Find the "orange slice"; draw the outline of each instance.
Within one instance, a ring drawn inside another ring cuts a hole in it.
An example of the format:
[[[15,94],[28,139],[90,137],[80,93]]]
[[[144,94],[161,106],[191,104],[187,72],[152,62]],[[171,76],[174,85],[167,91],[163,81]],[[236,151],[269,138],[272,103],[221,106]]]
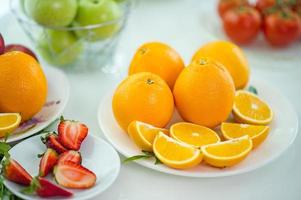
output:
[[[273,113],[271,109],[268,105],[267,103],[266,103],[257,96],[255,94],[242,90],[236,92],[235,97],[233,109],[233,112],[235,120],[241,123],[245,123],[263,125],[269,124],[272,120],[273,116]]]
[[[169,131],[166,129],[158,128],[146,123],[138,121],[134,121],[130,123],[128,127],[128,133],[131,138],[140,149],[147,151],[152,152],[153,148],[152,147],[153,142],[156,136],[160,131],[168,135],[169,135]]]
[[[198,148],[204,145],[220,142],[220,139],[216,132],[206,127],[191,123],[183,122],[178,122],[180,123],[173,124],[170,128],[170,136],[178,141],[186,143]]]
[[[235,123],[222,123],[221,127],[221,131],[223,136],[226,140],[229,140],[241,137],[245,135],[248,135],[252,140],[253,144],[253,148],[257,147],[259,145],[265,140],[268,135],[270,129],[268,126],[258,125],[241,124]]]
[[[18,127],[21,121],[21,115],[18,113],[0,113],[0,137],[3,137],[12,132]]]
[[[230,140],[227,141],[214,144],[206,145],[201,148],[204,155],[204,160],[209,164],[215,167],[229,167],[237,164],[243,160],[249,153],[252,149],[252,141],[249,136],[244,136],[239,138]]]
[[[193,167],[199,164],[202,160],[203,156],[200,150],[192,146],[185,143],[180,142],[168,136],[161,132],[156,136],[156,137],[153,144],[153,150],[157,158],[163,163],[168,166],[172,168],[181,169],[185,169]]]

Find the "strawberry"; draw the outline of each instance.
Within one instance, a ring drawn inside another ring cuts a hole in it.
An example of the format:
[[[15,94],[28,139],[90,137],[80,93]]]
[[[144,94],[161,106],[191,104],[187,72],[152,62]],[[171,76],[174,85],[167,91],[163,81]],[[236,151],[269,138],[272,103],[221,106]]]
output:
[[[16,161],[12,159],[9,158],[5,160],[3,164],[3,176],[7,179],[13,182],[23,185],[27,186],[30,185],[30,184],[32,180],[32,176]]]
[[[82,166],[78,164],[68,161],[64,161],[66,162],[60,163],[54,168],[54,175],[57,182],[60,185],[67,188],[80,189],[84,189],[89,188],[95,185],[96,180],[96,176],[93,172]]]
[[[81,164],[82,159],[81,156],[80,152],[72,150],[68,150],[70,151],[65,152],[59,156],[58,163],[64,163],[62,162],[68,161],[73,162],[77,164]]]
[[[48,148],[44,154],[43,153],[42,157],[40,161],[39,168],[39,174],[41,177],[45,177],[46,176],[52,171],[54,167],[57,163],[58,161],[58,157],[59,157],[56,151],[50,148]]]
[[[56,133],[52,132],[47,134],[46,135],[41,137],[42,142],[49,148],[51,148],[55,150],[58,154],[60,154],[67,151],[67,149],[58,141],[58,137]]]
[[[43,197],[69,197],[73,195],[72,193],[52,183],[46,179],[41,177],[40,177],[33,179],[29,187],[26,188],[21,191],[26,194],[31,194],[36,193],[38,196]]]
[[[58,139],[61,144],[67,148],[71,150],[79,150],[82,142],[84,140],[88,133],[88,127],[84,124],[77,121],[65,120],[63,118],[58,126]]]

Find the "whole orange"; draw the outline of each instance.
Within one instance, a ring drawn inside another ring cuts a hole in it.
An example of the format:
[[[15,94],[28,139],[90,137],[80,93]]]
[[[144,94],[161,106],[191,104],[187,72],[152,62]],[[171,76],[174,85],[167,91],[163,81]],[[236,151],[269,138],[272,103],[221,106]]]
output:
[[[157,127],[164,127],[170,120],[173,114],[174,106],[174,102],[172,93],[170,89],[163,79],[156,75],[152,73],[146,72],[143,72],[135,74],[129,76],[119,84],[113,96],[112,105],[114,115],[116,120],[123,130],[127,131],[128,126],[131,122],[135,120],[145,122]]]
[[[219,63],[212,59],[204,57],[196,60],[183,70],[176,81],[173,92],[177,109],[182,118],[186,121],[209,127],[213,128],[226,120],[230,113],[231,112],[234,100],[234,95],[235,89],[233,81],[228,71]]]
[[[219,62],[224,65],[225,68],[230,72],[231,76],[233,79],[235,86],[236,89],[240,89],[244,88],[247,84],[249,80],[250,72],[248,63],[246,58],[242,50],[236,45],[230,42],[226,41],[213,41],[215,42],[210,42],[206,44],[197,51],[194,55],[192,59],[192,61],[197,60],[202,57],[209,57]]]
[[[184,63],[180,55],[172,48],[166,44],[158,42],[149,42],[151,43],[146,43],[139,47],[134,56],[131,62],[129,69],[129,75],[139,72],[151,72],[156,74],[166,81],[170,88],[173,88],[175,82],[178,76],[184,67]]]
[[[43,71],[38,62],[34,58],[29,55],[22,52],[16,51],[12,51],[4,54],[0,56],[0,112],[16,112],[20,113],[23,121],[25,121],[29,119],[38,112],[39,112],[46,100],[47,96],[47,81]]]

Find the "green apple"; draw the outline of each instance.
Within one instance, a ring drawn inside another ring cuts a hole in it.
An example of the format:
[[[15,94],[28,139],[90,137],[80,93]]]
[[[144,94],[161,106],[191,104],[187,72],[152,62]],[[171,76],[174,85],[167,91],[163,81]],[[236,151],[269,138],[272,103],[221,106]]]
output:
[[[60,66],[69,64],[74,62],[79,56],[82,51],[83,47],[83,45],[81,41],[77,39],[73,32],[66,31],[50,30],[46,30],[39,40],[38,49],[41,54],[46,61],[52,64],[56,65],[60,65]]]
[[[78,0],[78,11],[75,20],[74,26],[81,26],[94,25],[108,22],[120,19],[122,12],[120,6],[113,0]],[[119,30],[120,26],[120,22],[117,22],[95,28],[87,30],[82,30],[76,31],[76,34],[81,37],[83,37],[90,41],[94,41],[103,39],[107,38],[111,36]]]
[[[62,26],[68,26],[72,22],[76,15],[77,9],[77,0],[25,0],[25,9],[27,14],[31,17],[38,23],[42,25],[55,27]]]

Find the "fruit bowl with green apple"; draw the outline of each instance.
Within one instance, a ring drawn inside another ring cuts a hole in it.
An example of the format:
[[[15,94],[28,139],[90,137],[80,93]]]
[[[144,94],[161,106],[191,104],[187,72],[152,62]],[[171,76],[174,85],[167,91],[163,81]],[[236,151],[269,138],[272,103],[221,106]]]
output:
[[[131,5],[131,0],[126,0],[122,1],[118,0],[11,0],[10,3],[11,10],[16,17],[20,25],[35,45],[39,53],[44,60],[52,65],[65,69],[76,70],[74,69],[85,70],[96,69],[101,67],[107,72],[114,71],[113,67],[114,59],[114,54],[117,43],[121,33],[125,26]]]

